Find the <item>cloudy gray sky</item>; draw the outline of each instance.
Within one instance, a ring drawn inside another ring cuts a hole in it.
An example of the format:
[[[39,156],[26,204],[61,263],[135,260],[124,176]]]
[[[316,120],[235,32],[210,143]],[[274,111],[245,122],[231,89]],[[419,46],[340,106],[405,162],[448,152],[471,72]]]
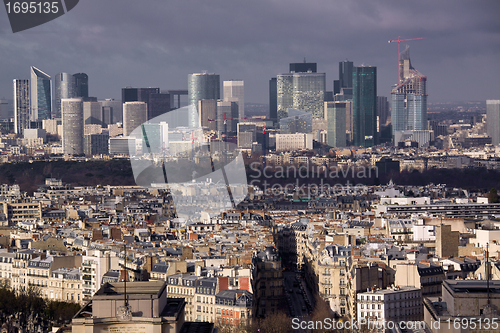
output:
[[[338,62],[347,59],[358,65],[378,66],[378,95],[390,96],[390,87],[397,79],[397,44],[389,44],[388,39],[423,37],[427,39],[409,42],[413,66],[428,77],[429,102],[500,99],[500,1],[426,1],[246,0],[82,0],[75,8],[62,17],[41,26],[13,34],[4,9],[0,9],[0,97],[12,98],[12,78],[28,78],[30,65],[34,65],[52,76],[60,72],[86,72],[89,76],[90,95],[100,98],[120,98],[122,86],[157,86],[163,89],[187,89],[187,74],[204,71],[219,73],[222,80],[244,79],[247,102],[268,103],[268,80],[277,74],[287,72],[289,62],[318,62],[318,72],[327,72],[327,89],[332,90],[332,81],[338,77]]]

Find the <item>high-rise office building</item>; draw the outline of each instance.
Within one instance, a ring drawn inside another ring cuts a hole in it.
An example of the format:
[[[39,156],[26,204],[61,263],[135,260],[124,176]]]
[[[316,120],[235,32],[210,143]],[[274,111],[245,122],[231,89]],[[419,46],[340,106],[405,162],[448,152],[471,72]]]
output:
[[[88,75],[84,73],[78,73],[73,75],[75,83],[75,96],[78,97],[88,98],[89,97],[88,88]]]
[[[4,99],[0,99],[0,120],[8,120],[9,118],[9,106],[8,101]]]
[[[327,122],[327,142],[329,146],[334,147],[346,147],[346,104],[349,102],[339,101],[334,101],[332,102],[325,102],[325,118]]]
[[[232,101],[237,103],[239,112],[239,119],[243,119],[245,117],[244,92],[244,81],[240,80],[231,80],[229,81],[223,81],[223,97],[225,101]]]
[[[256,142],[256,137],[257,125],[254,123],[242,122],[237,124],[238,146],[240,148],[248,149],[252,148],[253,143]]]
[[[277,75],[277,107],[278,121],[282,118],[287,117],[287,109],[292,108],[312,113],[314,118],[323,118],[326,76],[325,73],[287,73]]]
[[[276,123],[278,118],[277,111],[277,78],[271,78],[269,82],[269,118],[274,122],[272,123]]]
[[[160,93],[153,93],[149,95],[148,110],[148,120],[154,118],[170,111],[171,110],[170,103],[171,101],[170,94],[166,93]]]
[[[405,50],[400,54],[399,65],[399,83],[393,88],[391,93],[392,103],[392,107],[391,118],[393,134],[393,140],[396,131],[418,130],[427,130],[427,99],[426,84],[427,78],[413,67],[412,68],[408,45]]]
[[[84,153],[84,132],[83,109],[83,101],[81,97],[77,98],[65,99],[61,99],[62,125],[62,137],[63,153],[71,155],[82,154]]]
[[[487,114],[486,123],[488,136],[492,137],[492,145],[496,145],[500,144],[500,100],[487,100],[486,103],[487,110]]]
[[[201,127],[205,128],[211,131],[217,131],[217,101],[212,99],[213,100],[204,100],[199,100],[198,104],[199,122]]]
[[[94,124],[101,125],[102,127],[103,122],[102,115],[103,117],[101,103],[97,102],[89,102],[85,101],[84,103],[83,101],[83,110],[84,124],[87,125]]]
[[[125,102],[123,106],[123,136],[129,136],[132,131],[138,126],[146,122],[147,120],[147,106],[145,102],[139,102]]]
[[[31,79],[30,87],[31,89],[31,117],[30,117],[32,121],[42,120],[51,118],[52,112],[51,77],[37,68],[32,65],[30,69]]]
[[[29,128],[30,120],[30,84],[29,80],[25,79],[13,79],[14,105],[14,126],[16,134],[23,134],[23,129]]]
[[[103,110],[103,121],[105,125],[113,124],[123,121],[123,104],[119,101],[112,99],[107,99],[99,101],[99,102]]]
[[[218,100],[217,105],[217,129],[220,133],[228,135],[233,135],[237,133],[238,116],[239,114],[238,110],[238,106],[235,102]]]
[[[288,115],[287,111],[289,108],[293,108],[293,74],[289,73],[277,75],[276,82],[277,88],[277,94],[276,92],[277,100],[277,123],[282,118],[286,118]]]
[[[147,116],[149,120],[167,112],[170,111],[170,95],[166,93],[161,93],[159,88],[134,88],[128,87],[122,89],[122,103],[138,101],[146,103],[147,107]]]
[[[353,137],[353,105],[352,100],[347,100],[342,102],[346,103],[345,104],[346,110],[346,127],[347,141],[347,145],[351,145],[353,140],[352,135]]]
[[[369,66],[365,67],[353,67],[353,144],[357,146],[369,147],[375,145],[377,142],[377,113],[377,72],[376,67]]]
[[[75,78],[73,75],[66,73],[58,73],[55,77],[54,93],[55,95],[55,115],[54,113],[55,118],[61,118],[61,99],[67,99],[76,97],[76,91]]]
[[[313,117],[311,113],[291,108],[287,109],[288,117],[280,119],[279,127],[281,134],[309,133],[313,132]]]
[[[317,63],[308,63],[304,61],[303,63],[290,63],[289,66],[289,72],[292,73],[305,73],[309,72],[312,73],[316,73],[317,71]]]
[[[340,62],[339,63],[339,84],[340,88],[352,88],[353,86],[353,76],[352,76],[354,65],[353,67],[353,62],[347,61],[348,60]]]
[[[210,73],[194,73],[188,75],[188,105],[194,105],[195,107],[190,109],[192,114],[188,115],[189,121],[189,126],[194,127],[199,127],[198,120],[199,119],[198,114],[193,114],[198,111],[197,109],[198,105],[198,101],[204,99],[211,99],[220,100],[220,76],[216,74]],[[238,116],[234,117],[237,118]]]
[[[102,132],[104,133],[90,134],[85,134],[84,139],[84,151],[85,155],[96,155],[103,154],[105,155],[109,153],[109,132]]]
[[[324,118],[324,103],[326,79],[325,73],[295,73],[293,76],[293,84],[294,88],[293,97],[293,108],[312,113],[314,118]]]
[[[345,98],[337,98],[334,100],[343,100],[352,98],[352,93],[350,89],[352,88],[352,76],[354,65],[353,67],[353,62],[345,61],[339,62],[339,79],[334,81],[334,89],[333,94],[336,95],[340,94],[345,95],[349,95]]]
[[[389,117],[389,103],[387,97],[383,96],[377,96],[377,114],[379,118],[379,128],[386,125],[387,122]]]

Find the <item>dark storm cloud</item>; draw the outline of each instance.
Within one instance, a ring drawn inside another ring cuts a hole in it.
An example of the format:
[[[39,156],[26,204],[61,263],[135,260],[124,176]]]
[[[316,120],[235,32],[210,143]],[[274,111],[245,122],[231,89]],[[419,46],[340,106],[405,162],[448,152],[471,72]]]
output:
[[[152,0],[88,0],[80,2],[71,12],[45,25],[20,33],[12,34],[4,11],[0,11],[0,56],[2,60],[0,80],[0,96],[12,97],[12,79],[28,77],[29,65],[35,65],[52,75],[64,71],[72,73],[84,71],[90,75],[90,93],[100,98],[120,96],[120,88],[124,86],[158,86],[164,89],[187,88],[187,74],[204,70],[221,74],[222,79],[245,79],[247,101],[268,102],[267,89],[269,79],[279,73],[287,71],[289,62],[309,61],[317,62],[319,71],[327,72],[327,88],[331,89],[333,80],[337,77],[337,62],[347,58],[359,64],[378,66],[378,94],[388,96],[396,77],[397,44],[387,44],[388,39],[422,37],[426,40],[410,42],[412,64],[429,78],[429,101],[464,100],[483,100],[487,98],[500,98],[499,64],[500,54],[500,3],[496,1],[336,1],[254,0],[250,1]]]

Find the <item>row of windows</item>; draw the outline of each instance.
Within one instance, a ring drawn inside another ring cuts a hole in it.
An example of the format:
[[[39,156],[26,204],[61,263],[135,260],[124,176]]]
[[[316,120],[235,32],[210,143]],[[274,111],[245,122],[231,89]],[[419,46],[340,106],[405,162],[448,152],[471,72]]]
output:
[[[412,292],[410,293],[397,293],[393,295],[390,294],[386,295],[386,300],[390,300],[409,299],[420,298],[420,294],[417,292]],[[373,295],[374,296],[367,295],[366,298],[367,301],[380,301],[382,300],[382,296],[378,295],[379,296]],[[365,296],[361,295],[359,300],[364,301],[365,300]]]

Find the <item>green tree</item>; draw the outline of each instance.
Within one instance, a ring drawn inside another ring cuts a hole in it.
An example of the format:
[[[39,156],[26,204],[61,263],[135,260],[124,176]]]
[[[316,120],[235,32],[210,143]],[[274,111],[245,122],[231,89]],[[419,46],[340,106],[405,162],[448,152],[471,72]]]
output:
[[[491,203],[498,203],[499,201],[497,190],[494,188],[492,188],[488,194],[488,202]]]

